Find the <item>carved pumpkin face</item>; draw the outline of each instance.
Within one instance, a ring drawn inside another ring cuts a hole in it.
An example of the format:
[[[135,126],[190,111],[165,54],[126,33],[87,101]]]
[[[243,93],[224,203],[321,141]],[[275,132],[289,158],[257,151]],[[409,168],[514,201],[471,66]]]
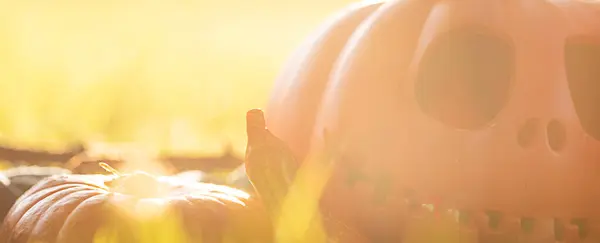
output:
[[[600,172],[600,62],[600,4],[573,0],[556,1],[538,0],[528,1],[482,0],[404,0],[385,3],[363,21],[346,42],[339,41],[335,46],[343,50],[326,52],[329,56],[310,56],[308,64],[325,60],[337,63],[331,69],[315,71],[303,66],[296,70],[314,72],[310,74],[282,75],[275,91],[284,95],[273,97],[267,119],[269,127],[302,156],[310,145],[319,141],[320,137],[307,138],[304,133],[319,134],[324,129],[337,134],[347,145],[339,170],[326,197],[344,197],[346,208],[332,206],[340,200],[332,199],[331,207],[341,214],[358,216],[387,207],[395,207],[390,201],[403,196],[406,189],[416,192],[425,203],[439,197],[451,207],[468,210],[498,210],[504,213],[526,217],[600,217]],[[306,116],[309,122],[287,124],[285,117]],[[371,198],[380,197],[381,188],[386,188],[383,198],[378,205]],[[359,200],[346,200],[351,195],[366,198]],[[329,36],[338,33],[335,29],[330,29]],[[314,48],[322,48],[316,40]],[[316,89],[313,82],[322,82]]]

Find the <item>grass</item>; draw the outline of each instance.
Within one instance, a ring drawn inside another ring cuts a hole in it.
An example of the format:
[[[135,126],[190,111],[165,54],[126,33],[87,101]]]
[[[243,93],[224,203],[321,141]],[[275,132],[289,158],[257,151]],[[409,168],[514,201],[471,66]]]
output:
[[[66,143],[84,139],[97,139],[110,142],[133,141],[168,152],[209,154],[221,152],[223,145],[231,142],[238,152],[243,152],[245,142],[244,127],[244,114],[249,109],[263,107],[267,101],[273,81],[289,55],[310,32],[335,10],[353,1],[349,0],[333,0],[326,3],[316,0],[283,2],[274,0],[260,0],[253,1],[231,0],[220,1],[180,0],[165,2],[128,0],[120,1],[85,1],[78,4],[62,1],[0,1],[0,77],[0,138],[0,142],[36,147],[63,147]],[[287,33],[274,39],[273,33]]]

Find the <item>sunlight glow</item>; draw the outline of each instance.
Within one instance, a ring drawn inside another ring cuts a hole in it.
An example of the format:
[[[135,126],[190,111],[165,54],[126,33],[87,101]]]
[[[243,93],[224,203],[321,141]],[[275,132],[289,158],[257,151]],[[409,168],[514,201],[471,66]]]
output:
[[[309,155],[298,171],[293,183],[290,187],[287,195],[283,203],[279,219],[276,223],[276,243],[303,243],[307,242],[322,243],[328,242],[327,233],[323,227],[322,222],[322,218],[320,213],[319,202],[325,186],[331,174],[332,167],[330,151],[315,151]]]
[[[162,211],[154,211],[159,213],[147,215],[143,218],[131,218],[127,216],[119,216],[115,214],[113,219],[106,224],[97,231],[94,237],[94,243],[122,243],[124,239],[131,237],[135,238],[137,242],[143,243],[162,242],[182,243],[193,242],[189,240],[181,219],[176,213],[171,210],[164,210]]]
[[[140,141],[165,150],[187,153],[213,153],[222,149],[222,143],[230,143],[241,153],[245,143],[243,114],[249,109],[263,106],[279,69],[290,54],[321,22],[338,9],[355,1],[347,0],[320,1],[316,0],[234,0],[216,1],[194,0],[158,1],[126,0],[121,1],[0,1],[0,87],[0,100],[4,105],[0,107],[0,137],[7,142],[28,146],[59,147],[76,140],[101,137],[108,142]]]

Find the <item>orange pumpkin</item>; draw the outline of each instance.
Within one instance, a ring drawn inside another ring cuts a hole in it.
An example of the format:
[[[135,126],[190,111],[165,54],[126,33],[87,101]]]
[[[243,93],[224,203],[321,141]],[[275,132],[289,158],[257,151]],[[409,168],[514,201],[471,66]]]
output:
[[[56,167],[23,166],[20,166],[1,171],[0,172],[0,223],[17,199],[19,197],[26,191],[42,179],[57,174],[70,174],[68,170]]]
[[[302,161],[309,148],[309,139],[313,131],[314,123],[321,100],[333,66],[352,33],[354,32],[358,25],[377,9],[382,3],[378,1],[371,1],[353,4],[332,17],[307,40],[294,55],[276,81],[274,89],[266,110],[266,118],[270,129],[288,144],[297,157],[298,161]]]
[[[44,242],[48,243],[59,242],[87,243],[101,237],[98,232],[116,232],[119,242],[140,242],[144,236],[139,229],[155,215],[176,217],[177,226],[190,242],[223,242],[226,236],[232,242],[271,242],[272,235],[269,223],[262,207],[245,193],[228,187],[179,181],[169,177],[156,177],[140,172],[122,175],[66,175],[50,177],[39,183],[21,197],[6,217],[0,232],[0,242],[6,243]],[[140,208],[165,209],[157,213],[138,213]],[[153,228],[160,233],[168,230],[160,228]],[[113,227],[111,231],[105,227]],[[173,243],[175,238],[168,241]]]
[[[549,218],[600,218],[599,202],[600,136],[599,82],[600,50],[600,5],[597,1],[495,0],[489,1],[399,0],[386,2],[374,10],[362,12],[369,17],[336,22],[347,31],[327,28],[295,57],[279,79],[267,110],[267,124],[275,134],[279,134],[299,156],[304,156],[309,146],[318,146],[320,131],[326,129],[342,139],[347,146],[329,190],[325,192],[327,205],[339,214],[369,226],[393,221],[396,201],[411,190],[422,202],[438,202],[452,208],[474,211],[495,210],[518,217]],[[326,46],[323,39],[335,44]]]

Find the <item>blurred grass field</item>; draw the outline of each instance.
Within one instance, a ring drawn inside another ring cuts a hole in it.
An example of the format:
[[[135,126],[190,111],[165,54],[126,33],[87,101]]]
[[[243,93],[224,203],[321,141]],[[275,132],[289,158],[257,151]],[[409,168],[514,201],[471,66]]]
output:
[[[243,154],[246,142],[245,114],[248,109],[263,107],[269,97],[274,79],[295,48],[331,14],[353,1],[349,0],[184,0],[162,1],[140,0],[104,0],[68,1],[0,0],[0,125],[0,144],[43,149],[61,148],[80,141],[95,140],[112,143],[133,142],[168,153],[201,155],[219,153],[230,144],[239,155]],[[315,185],[326,180],[317,178],[318,173],[309,173],[312,178],[298,181],[291,189],[292,200],[285,201],[286,212],[302,212],[302,220],[296,220],[294,214],[283,215],[276,228],[278,242],[297,242],[309,230],[316,231],[309,235],[325,236],[319,225],[309,227],[319,216],[316,206],[322,185]],[[168,218],[160,218],[157,222],[149,220],[138,232],[143,242],[186,242],[179,223]],[[113,242],[111,231],[99,231],[95,242]]]
[[[0,111],[0,143],[39,148],[60,148],[71,142],[82,140],[99,140],[109,142],[135,142],[169,153],[219,154],[225,144],[231,143],[239,154],[245,146],[244,115],[248,109],[262,107],[268,99],[274,79],[291,52],[328,16],[353,0],[192,0],[152,1],[148,0],[66,1],[0,0]]]

